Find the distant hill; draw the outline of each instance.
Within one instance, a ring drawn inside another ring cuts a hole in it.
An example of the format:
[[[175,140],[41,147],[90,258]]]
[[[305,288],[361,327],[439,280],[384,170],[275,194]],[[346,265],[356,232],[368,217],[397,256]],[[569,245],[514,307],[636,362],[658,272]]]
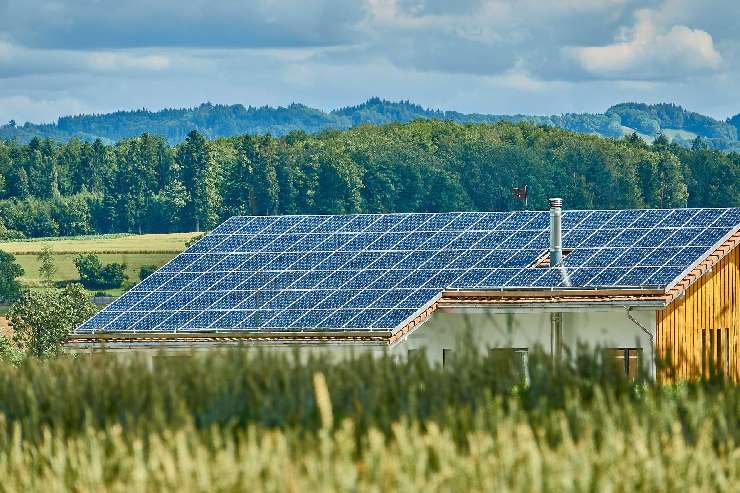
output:
[[[25,143],[36,137],[65,141],[75,137],[88,141],[100,139],[106,142],[113,142],[147,132],[164,136],[172,145],[181,142],[190,130],[196,129],[210,138],[223,137],[248,133],[281,136],[297,130],[313,133],[331,129],[343,129],[362,124],[381,124],[393,122],[405,122],[416,119],[442,119],[465,123],[491,123],[503,120],[555,126],[579,132],[617,138],[636,132],[645,139],[651,140],[661,133],[670,139],[687,146],[699,135],[712,148],[727,150],[740,150],[740,113],[724,122],[671,104],[658,104],[624,103],[613,106],[604,113],[590,114],[586,113],[543,116],[528,115],[467,114],[458,112],[428,109],[408,101],[392,102],[373,97],[364,103],[327,112],[298,104],[274,108],[204,103],[195,108],[169,109],[153,112],[145,109],[102,114],[68,116],[62,117],[54,124],[27,124],[17,127],[14,121],[0,127],[0,139],[15,139]]]

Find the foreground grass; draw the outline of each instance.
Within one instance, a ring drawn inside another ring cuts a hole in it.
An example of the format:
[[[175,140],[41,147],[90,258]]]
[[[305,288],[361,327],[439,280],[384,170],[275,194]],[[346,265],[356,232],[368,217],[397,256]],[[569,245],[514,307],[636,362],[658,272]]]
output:
[[[42,280],[39,275],[39,265],[36,255],[44,245],[50,246],[54,253],[54,259],[57,271],[53,281],[64,283],[78,280],[79,276],[73,261],[75,257],[81,253],[93,253],[99,256],[103,263],[119,262],[127,265],[126,271],[129,285],[139,282],[139,268],[145,265],[153,265],[159,267],[185,249],[185,243],[198,233],[174,233],[170,234],[126,235],[112,235],[81,237],[73,239],[61,238],[42,240],[0,242],[0,250],[14,254],[19,264],[24,268],[25,274],[19,279],[25,286],[33,288],[42,286]],[[104,291],[112,295],[120,295],[124,289],[114,289]]]
[[[20,368],[0,368],[0,491],[349,491],[733,491],[740,479],[740,395],[736,386],[715,381],[670,387],[627,381],[587,357],[579,357],[572,367],[550,368],[549,360],[533,355],[528,388],[517,387],[515,373],[491,358],[459,357],[450,368],[432,368],[420,357],[402,363],[389,358],[362,357],[342,362],[240,351],[230,351],[197,356],[157,356],[152,364],[139,358],[89,357],[28,364]]]

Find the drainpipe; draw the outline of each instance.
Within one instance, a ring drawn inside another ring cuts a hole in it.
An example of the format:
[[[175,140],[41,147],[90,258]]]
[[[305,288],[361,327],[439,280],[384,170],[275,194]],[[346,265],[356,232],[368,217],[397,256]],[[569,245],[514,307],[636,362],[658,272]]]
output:
[[[656,355],[654,337],[652,333],[637,320],[633,316],[631,312],[634,307],[628,306],[624,306],[627,316],[631,322],[637,326],[647,335],[649,339],[651,358],[652,367],[651,368],[651,375],[654,379],[655,375]]]
[[[561,226],[562,206],[562,198],[549,198],[550,222],[550,235],[549,264],[551,268],[559,267],[562,262],[562,230]],[[550,313],[551,337],[551,354],[554,362],[562,360],[562,350],[563,346],[562,337],[562,312]]]

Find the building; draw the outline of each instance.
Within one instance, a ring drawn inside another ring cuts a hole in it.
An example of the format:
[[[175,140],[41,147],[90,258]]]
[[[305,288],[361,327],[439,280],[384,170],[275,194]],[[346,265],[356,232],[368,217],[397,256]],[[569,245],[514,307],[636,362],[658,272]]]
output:
[[[740,208],[712,209],[561,211],[561,199],[550,199],[550,211],[431,213],[328,216],[268,216],[231,218],[75,330],[65,345],[69,351],[179,349],[206,348],[238,344],[263,344],[279,350],[300,346],[340,354],[351,351],[389,351],[400,354],[425,347],[429,358],[442,363],[452,355],[458,342],[468,330],[483,350],[503,351],[525,360],[529,351],[538,344],[556,356],[578,342],[609,349],[629,373],[640,359],[654,369],[653,355],[670,356],[680,377],[693,377],[715,366],[738,380],[740,347],[740,247]]]

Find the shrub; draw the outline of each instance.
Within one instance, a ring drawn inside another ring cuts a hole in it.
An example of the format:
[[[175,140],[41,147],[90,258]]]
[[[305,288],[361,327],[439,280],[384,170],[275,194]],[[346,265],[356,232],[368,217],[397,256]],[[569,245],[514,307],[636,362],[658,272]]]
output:
[[[194,236],[187,240],[185,244],[186,248],[188,248],[196,243],[205,236],[205,233],[201,233]]]
[[[139,272],[139,277],[142,281],[152,274],[157,270],[157,266],[153,265],[144,265],[140,267]]]
[[[90,289],[101,289],[118,288],[122,286],[127,277],[125,274],[125,265],[120,263],[114,263],[103,265],[98,257],[93,254],[80,254],[73,260],[80,276],[80,281],[85,288]]]
[[[11,340],[0,334],[0,363],[6,363],[15,366],[21,364],[24,358],[23,354]]]

